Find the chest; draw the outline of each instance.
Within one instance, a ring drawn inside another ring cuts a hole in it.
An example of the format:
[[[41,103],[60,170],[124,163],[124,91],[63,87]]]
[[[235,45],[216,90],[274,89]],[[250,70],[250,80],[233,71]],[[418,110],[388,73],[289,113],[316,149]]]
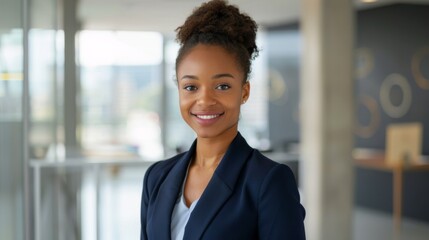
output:
[[[204,171],[193,168],[190,168],[184,184],[184,196],[186,204],[188,207],[196,200],[200,198],[207,186],[211,179],[213,175],[213,171]]]

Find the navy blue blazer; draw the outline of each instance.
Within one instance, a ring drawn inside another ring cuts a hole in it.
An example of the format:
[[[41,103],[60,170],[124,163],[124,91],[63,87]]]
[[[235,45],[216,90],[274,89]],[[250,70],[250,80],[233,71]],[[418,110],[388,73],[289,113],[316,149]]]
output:
[[[200,198],[191,215],[186,226],[184,236],[184,240],[203,239],[223,240],[230,239],[236,240],[245,239],[271,239],[298,240],[305,239],[304,223],[305,211],[300,203],[300,199],[293,173],[287,166],[273,161],[265,157],[258,151],[250,147],[242,136],[238,133],[225,154]],[[189,162],[194,154],[196,147],[196,140],[188,151],[166,160],[155,163],[147,170],[144,179],[141,206],[141,239],[160,240],[171,239],[170,227],[172,212],[182,187]]]

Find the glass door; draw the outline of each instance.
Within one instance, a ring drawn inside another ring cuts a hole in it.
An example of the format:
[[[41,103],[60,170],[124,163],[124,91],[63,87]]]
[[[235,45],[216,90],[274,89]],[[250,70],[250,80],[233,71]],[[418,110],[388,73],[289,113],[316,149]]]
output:
[[[23,49],[22,6],[21,1],[9,0],[3,0],[0,9],[0,231],[3,239],[23,239],[24,235],[23,231],[24,227],[24,199],[23,195],[24,163],[23,148],[23,113],[22,109],[23,97]]]

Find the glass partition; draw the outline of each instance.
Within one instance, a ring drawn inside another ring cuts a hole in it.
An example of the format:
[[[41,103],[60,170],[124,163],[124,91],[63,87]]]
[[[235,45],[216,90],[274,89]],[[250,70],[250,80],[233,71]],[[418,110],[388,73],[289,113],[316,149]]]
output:
[[[22,6],[21,1],[7,0],[1,2],[0,13],[0,167],[0,231],[2,239],[24,239],[24,199],[23,195],[24,191],[23,187],[24,171],[24,158],[22,150],[23,142],[23,134],[22,130],[23,124],[22,104],[23,98],[23,80],[24,74],[23,55],[24,49],[23,45],[22,12]]]
[[[73,233],[73,222],[69,220],[75,216],[71,212],[76,209],[72,195],[68,195],[75,189],[74,182],[69,181],[69,173],[56,169],[50,172],[44,172],[39,175],[32,166],[36,163],[64,160],[64,154],[60,151],[63,141],[62,111],[63,95],[62,87],[63,83],[63,61],[64,44],[63,33],[61,24],[63,16],[61,6],[62,1],[56,0],[29,0],[28,61],[29,101],[28,118],[29,127],[27,135],[29,147],[30,176],[29,180],[32,191],[31,199],[33,239],[53,240],[58,239],[77,239]],[[36,176],[41,176],[35,182]]]

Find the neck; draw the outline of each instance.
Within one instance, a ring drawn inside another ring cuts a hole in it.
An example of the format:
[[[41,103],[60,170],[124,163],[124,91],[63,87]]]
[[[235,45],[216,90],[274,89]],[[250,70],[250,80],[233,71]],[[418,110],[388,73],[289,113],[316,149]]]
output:
[[[197,142],[195,158],[194,164],[200,167],[207,168],[216,168],[222,159],[230,144],[236,136],[238,132],[234,132],[218,138],[197,138]]]

